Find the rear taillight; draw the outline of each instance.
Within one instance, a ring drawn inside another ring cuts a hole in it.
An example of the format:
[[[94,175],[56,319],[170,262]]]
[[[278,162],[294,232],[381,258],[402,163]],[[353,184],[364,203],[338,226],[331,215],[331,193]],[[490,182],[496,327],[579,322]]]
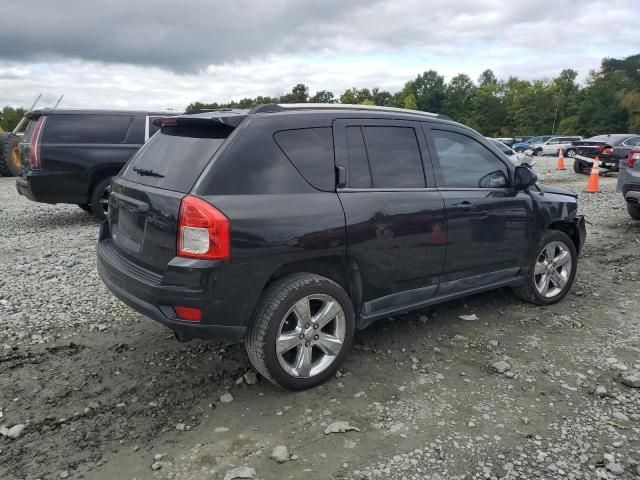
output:
[[[213,206],[200,198],[188,195],[182,199],[179,215],[177,249],[178,256],[190,258],[223,260],[230,258],[230,221],[225,215]]]
[[[605,155],[611,156],[613,152],[613,149],[611,148],[604,148],[603,150],[602,148],[602,153]]]
[[[631,150],[627,159],[627,168],[631,169],[635,167],[634,166],[636,161],[640,161],[640,150]]]
[[[44,125],[46,122],[46,116],[41,116],[37,121],[36,125],[32,134],[29,149],[29,163],[31,169],[40,169],[42,164],[40,148],[41,142],[41,135]]]

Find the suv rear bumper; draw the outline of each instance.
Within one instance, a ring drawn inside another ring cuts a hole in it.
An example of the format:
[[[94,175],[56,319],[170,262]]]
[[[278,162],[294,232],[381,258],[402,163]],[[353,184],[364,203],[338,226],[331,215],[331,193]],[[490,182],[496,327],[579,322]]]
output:
[[[118,253],[108,235],[104,234],[106,223],[101,225],[100,238],[97,249],[97,266],[101,279],[113,294],[136,311],[170,328],[182,339],[197,338],[234,342],[239,341],[244,337],[247,328],[243,325],[225,325],[210,323],[212,317],[210,297],[204,289],[163,284],[161,276],[137,266]],[[202,322],[193,322],[178,319],[171,305],[177,305],[201,308],[203,313]]]
[[[81,175],[70,173],[54,173],[44,170],[40,171],[29,171],[17,177],[16,178],[16,189],[18,193],[35,202],[55,204],[56,203],[85,204],[89,202],[88,188],[88,179],[78,183],[78,179]]]

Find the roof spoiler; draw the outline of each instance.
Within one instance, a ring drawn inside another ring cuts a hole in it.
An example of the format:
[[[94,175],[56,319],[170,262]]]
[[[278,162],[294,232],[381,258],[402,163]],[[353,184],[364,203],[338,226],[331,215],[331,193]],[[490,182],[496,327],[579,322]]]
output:
[[[153,120],[153,124],[158,127],[173,126],[222,126],[231,129],[235,128],[245,119],[247,115],[225,115],[218,117],[198,117],[178,116],[158,117]]]

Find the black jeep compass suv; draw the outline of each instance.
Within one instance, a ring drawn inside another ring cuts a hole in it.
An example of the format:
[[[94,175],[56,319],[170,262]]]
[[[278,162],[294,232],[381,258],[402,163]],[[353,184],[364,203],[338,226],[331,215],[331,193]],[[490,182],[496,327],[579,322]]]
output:
[[[110,290],[130,306],[174,330],[178,337],[244,341],[251,362],[260,374],[278,385],[292,389],[304,389],[318,384],[334,374],[348,352],[355,330],[381,318],[490,289],[511,286],[522,299],[546,306],[565,297],[575,278],[578,254],[585,239],[584,219],[576,214],[576,194],[561,188],[536,186],[536,175],[527,167],[515,167],[497,148],[472,129],[433,114],[408,110],[342,105],[269,105],[249,110],[224,110],[158,120],[162,128],[127,164],[112,183],[108,221],[102,223],[97,252],[99,273]]]

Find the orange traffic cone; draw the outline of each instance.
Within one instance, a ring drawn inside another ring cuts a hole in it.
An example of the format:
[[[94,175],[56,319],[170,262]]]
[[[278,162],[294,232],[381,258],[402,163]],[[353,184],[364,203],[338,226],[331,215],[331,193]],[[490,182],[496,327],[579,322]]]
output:
[[[566,170],[564,162],[563,150],[561,147],[559,150],[559,155],[557,163],[556,170]]]
[[[599,184],[599,163],[600,161],[599,156],[596,156],[594,160],[593,165],[586,189],[585,191],[589,193],[600,193]]]

